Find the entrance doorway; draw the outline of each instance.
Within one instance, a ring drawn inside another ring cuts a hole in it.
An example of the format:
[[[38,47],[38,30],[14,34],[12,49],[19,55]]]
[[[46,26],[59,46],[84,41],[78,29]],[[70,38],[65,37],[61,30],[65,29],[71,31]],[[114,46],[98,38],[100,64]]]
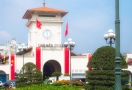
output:
[[[6,74],[4,71],[0,70],[0,81],[5,82],[6,82],[7,79]]]
[[[61,66],[58,61],[54,60],[50,60],[46,62],[43,67],[43,77],[44,81],[47,77],[51,77],[53,72],[61,72]]]

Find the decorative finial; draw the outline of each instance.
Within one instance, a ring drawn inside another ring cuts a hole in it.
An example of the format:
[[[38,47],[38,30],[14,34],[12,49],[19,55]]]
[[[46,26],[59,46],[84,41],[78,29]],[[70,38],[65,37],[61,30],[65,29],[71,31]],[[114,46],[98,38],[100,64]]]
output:
[[[43,5],[45,8],[45,0],[43,0]]]

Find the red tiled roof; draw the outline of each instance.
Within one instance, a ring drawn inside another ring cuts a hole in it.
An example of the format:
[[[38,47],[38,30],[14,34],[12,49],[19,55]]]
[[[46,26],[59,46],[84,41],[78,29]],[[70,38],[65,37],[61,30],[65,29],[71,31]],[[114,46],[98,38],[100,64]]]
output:
[[[24,13],[23,19],[27,19],[31,18],[31,13],[40,12],[44,12],[53,13],[57,13],[61,14],[62,17],[68,13],[67,11],[56,9],[54,8],[44,7],[45,6],[37,8],[28,9],[25,14]]]

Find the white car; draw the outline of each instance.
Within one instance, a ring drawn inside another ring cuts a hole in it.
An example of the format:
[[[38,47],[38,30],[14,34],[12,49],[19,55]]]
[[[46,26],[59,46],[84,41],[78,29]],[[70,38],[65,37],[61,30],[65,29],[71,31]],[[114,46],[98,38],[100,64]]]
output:
[[[4,86],[3,85],[2,81],[0,81],[0,87]]]

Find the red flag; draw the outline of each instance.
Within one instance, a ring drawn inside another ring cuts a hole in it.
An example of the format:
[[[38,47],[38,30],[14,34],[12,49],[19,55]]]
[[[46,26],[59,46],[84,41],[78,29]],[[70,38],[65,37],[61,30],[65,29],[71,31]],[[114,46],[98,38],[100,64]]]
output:
[[[14,54],[11,54],[11,80],[14,80],[15,78],[15,58]]]
[[[88,57],[89,62],[90,61],[92,57],[91,53]],[[90,67],[88,67],[89,72],[91,70],[93,69]]]
[[[36,27],[39,29],[41,29],[42,24],[41,23],[41,22],[37,20],[37,17],[36,20]]]
[[[68,35],[68,21],[66,25],[65,36]]]

